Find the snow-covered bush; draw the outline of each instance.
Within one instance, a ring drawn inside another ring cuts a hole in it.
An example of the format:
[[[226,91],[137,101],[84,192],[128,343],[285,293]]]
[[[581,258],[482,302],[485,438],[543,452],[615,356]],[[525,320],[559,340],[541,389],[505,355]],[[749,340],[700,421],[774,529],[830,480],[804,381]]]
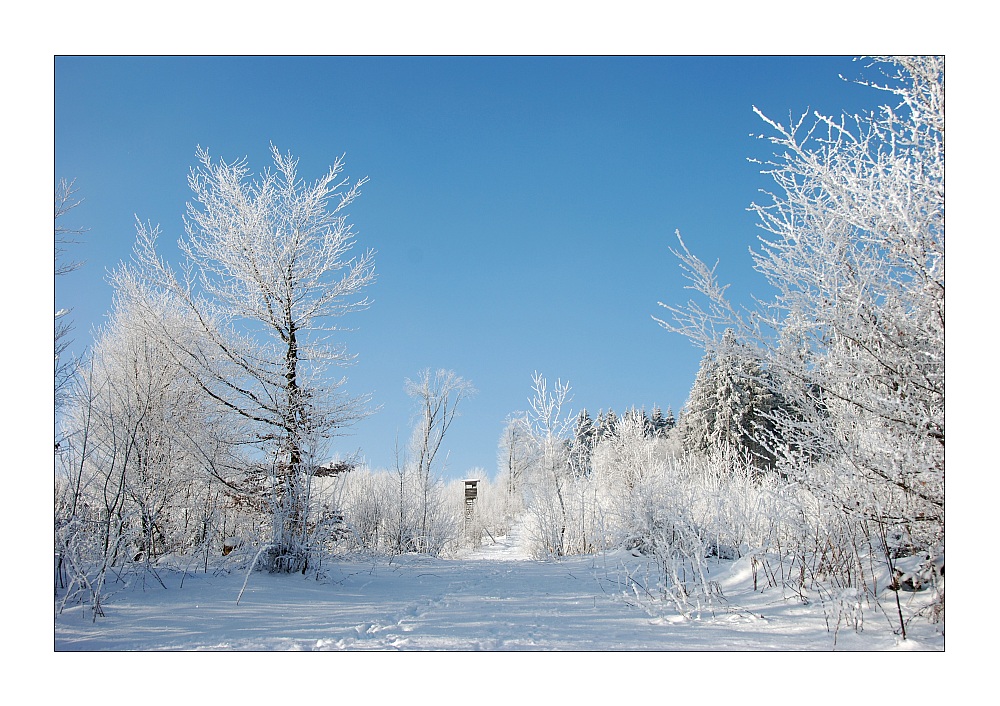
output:
[[[198,395],[190,378],[177,362],[135,323],[138,291],[117,291],[114,309],[108,323],[99,331],[87,365],[77,370],[67,394],[60,421],[66,435],[61,439],[56,468],[56,551],[60,558],[60,580],[64,603],[82,597],[92,604],[97,615],[106,574],[113,569],[118,577],[138,566],[149,572],[161,557],[215,544],[223,530],[217,526],[219,498],[221,468],[233,467],[232,434],[239,434],[238,422],[220,423],[225,415],[209,400]],[[184,325],[166,308],[157,312],[163,326],[182,331]],[[76,593],[84,585],[84,594]]]
[[[395,554],[417,552],[437,555],[454,550],[461,538],[463,515],[453,485],[438,479],[425,488],[422,478],[411,465],[390,471],[359,468],[344,475],[339,495],[344,527],[342,537],[358,550],[380,554]]]
[[[536,450],[532,437],[529,419],[524,412],[510,414],[505,422],[500,438],[497,455],[497,485],[503,489],[503,525],[502,533],[506,533],[515,519],[521,517],[525,509],[524,501],[526,474],[534,463]]]
[[[646,557],[655,570],[641,588],[646,596],[657,596],[682,614],[690,617],[718,605],[719,589],[710,579],[709,563],[748,557],[759,589],[777,589],[786,599],[823,603],[832,629],[861,628],[866,610],[893,608],[882,603],[892,572],[882,559],[884,545],[901,558],[911,555],[917,545],[906,532],[881,538],[880,531],[892,523],[875,521],[893,508],[889,497],[862,496],[871,490],[860,475],[848,476],[831,460],[812,461],[808,485],[786,472],[763,472],[755,458],[724,453],[679,453],[670,439],[644,433],[639,420],[624,418],[591,449],[588,474],[572,473],[567,459],[572,447],[568,442],[542,445],[524,474],[525,525],[532,553],[538,558],[626,548]],[[848,500],[861,519],[844,511]],[[923,554],[925,562],[934,563],[930,553]]]
[[[341,495],[345,522],[351,532],[350,536],[356,548],[376,552],[384,552],[398,543],[399,531],[398,513],[399,507],[395,497],[393,477],[386,472],[376,473],[365,467],[355,469],[345,476]]]

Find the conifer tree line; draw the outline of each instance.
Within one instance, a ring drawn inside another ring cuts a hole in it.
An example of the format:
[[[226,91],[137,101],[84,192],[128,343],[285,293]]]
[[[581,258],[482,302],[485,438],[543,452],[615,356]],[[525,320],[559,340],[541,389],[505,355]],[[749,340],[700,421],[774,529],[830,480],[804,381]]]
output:
[[[355,359],[340,337],[340,321],[369,307],[366,290],[375,280],[375,252],[361,248],[346,211],[368,181],[345,179],[342,158],[311,183],[298,176],[296,159],[272,147],[273,166],[254,175],[245,159],[227,162],[198,147],[177,264],[162,257],[159,227],[138,221],[133,256],[110,275],[114,306],[83,359],[68,360],[68,308],[55,312],[56,467],[54,529],[57,598],[62,606],[83,601],[96,620],[111,589],[132,579],[156,584],[159,569],[299,572],[319,577],[339,553],[455,555],[517,527],[536,559],[619,550],[647,560],[650,570],[635,598],[664,605],[691,619],[726,604],[707,568],[711,562],[745,561],[762,588],[780,589],[784,600],[821,601],[831,625],[860,629],[873,611],[889,617],[902,636],[913,619],[944,621],[944,65],[941,57],[881,57],[865,61],[876,77],[864,83],[886,100],[869,114],[834,117],[806,114],[784,125],[761,115],[774,156],[759,167],[772,186],[753,209],[762,233],[753,264],[776,294],[752,311],[731,304],[716,276],[679,238],[674,254],[701,301],[673,307],[659,325],[695,341],[706,351],[683,409],[573,411],[571,385],[534,372],[524,410],[510,413],[499,432],[496,473],[467,469],[479,482],[476,512],[466,515],[461,480],[447,482],[446,435],[476,391],[472,382],[449,370],[424,369],[401,384],[414,403],[409,437],[396,441],[393,468],[370,469],[358,458],[337,456],[338,437],[372,410],[370,396],[349,392],[345,372]],[[75,186],[62,183],[56,195],[57,276],[80,269],[65,253],[81,230],[64,222],[77,202]]]
[[[592,447],[605,438],[610,438],[614,433],[620,421],[612,408],[599,411],[596,420],[591,417],[588,411],[585,407],[577,416],[574,437],[580,445]],[[654,405],[650,414],[644,407],[638,409],[633,407],[624,412],[623,419],[640,425],[646,437],[665,437],[677,424],[672,408],[668,407],[665,415],[658,405]]]
[[[603,440],[613,438],[620,423],[624,422],[641,430],[644,438],[666,438],[675,432],[676,442],[686,453],[718,453],[732,460],[746,461],[756,468],[769,470],[775,467],[777,459],[775,451],[783,442],[776,419],[779,414],[795,417],[794,403],[780,393],[768,370],[737,342],[733,329],[727,329],[719,347],[703,357],[679,423],[669,405],[666,414],[655,404],[650,414],[644,407],[626,409],[620,421],[613,409],[601,410],[595,421],[585,407],[577,415],[574,433],[575,444],[582,449],[592,449]]]

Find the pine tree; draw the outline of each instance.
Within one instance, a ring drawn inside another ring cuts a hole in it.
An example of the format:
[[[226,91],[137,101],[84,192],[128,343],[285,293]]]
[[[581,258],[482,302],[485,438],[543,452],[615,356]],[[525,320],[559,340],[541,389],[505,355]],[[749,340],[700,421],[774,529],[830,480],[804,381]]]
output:
[[[676,427],[677,422],[673,411],[671,406],[668,406],[664,420],[663,429],[664,433],[668,432]]]
[[[778,413],[787,410],[787,405],[773,390],[777,388],[770,380],[770,374],[738,343],[732,330],[727,330],[719,346],[703,358],[682,419],[682,442],[687,450],[702,452],[714,451],[721,454],[731,462],[744,458],[760,468],[773,468],[776,458],[774,450],[779,441],[774,418]]]
[[[587,410],[583,409],[578,415],[573,440],[570,445],[569,454],[571,466],[578,475],[586,475],[590,473],[591,467],[591,453],[597,442],[597,430]]]
[[[602,437],[606,438],[615,433],[618,425],[618,419],[613,409],[609,408],[605,416],[602,434]]]
[[[665,425],[666,423],[659,405],[654,405],[650,420],[651,427],[653,436],[660,437],[664,436]]]
[[[641,430],[643,427],[640,412],[633,406],[626,410],[622,416],[622,420],[623,424],[634,425],[638,426]]]
[[[576,442],[580,445],[587,448],[592,448],[596,441],[597,429],[587,410],[585,408],[578,414],[575,433]]]
[[[680,424],[681,440],[684,448],[689,451],[708,452],[710,431],[714,428],[716,411],[714,378],[717,366],[716,358],[710,353],[706,353],[701,361],[686,404],[682,411]]]

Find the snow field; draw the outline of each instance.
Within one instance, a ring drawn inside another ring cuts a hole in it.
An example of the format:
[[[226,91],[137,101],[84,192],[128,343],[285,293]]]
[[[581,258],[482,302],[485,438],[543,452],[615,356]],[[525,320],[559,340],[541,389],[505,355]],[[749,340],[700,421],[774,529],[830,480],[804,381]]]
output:
[[[754,591],[749,560],[713,563],[710,568],[725,597],[694,621],[681,618],[666,603],[653,601],[644,591],[655,568],[628,551],[539,562],[524,559],[516,537],[501,537],[460,559],[445,559],[416,554],[367,560],[355,558],[330,564],[321,581],[297,575],[252,574],[238,606],[236,602],[245,577],[243,573],[187,574],[174,570],[158,570],[166,591],[154,580],[111,587],[113,594],[106,604],[106,617],[94,621],[77,606],[56,615],[55,650],[309,651],[314,650],[550,651],[911,650],[943,650],[943,638],[930,623],[912,623],[910,640],[901,644],[888,622],[873,611],[867,615],[861,633],[842,626],[838,631],[828,630],[823,604],[785,595],[777,588]]]

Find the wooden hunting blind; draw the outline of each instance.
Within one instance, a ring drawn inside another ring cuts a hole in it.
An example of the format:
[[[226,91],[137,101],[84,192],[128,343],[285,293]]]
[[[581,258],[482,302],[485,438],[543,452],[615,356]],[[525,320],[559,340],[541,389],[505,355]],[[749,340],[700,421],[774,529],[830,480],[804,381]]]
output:
[[[473,526],[472,520],[474,515],[475,503],[477,496],[478,479],[468,479],[464,481],[465,485],[465,528],[467,537],[472,532]]]

